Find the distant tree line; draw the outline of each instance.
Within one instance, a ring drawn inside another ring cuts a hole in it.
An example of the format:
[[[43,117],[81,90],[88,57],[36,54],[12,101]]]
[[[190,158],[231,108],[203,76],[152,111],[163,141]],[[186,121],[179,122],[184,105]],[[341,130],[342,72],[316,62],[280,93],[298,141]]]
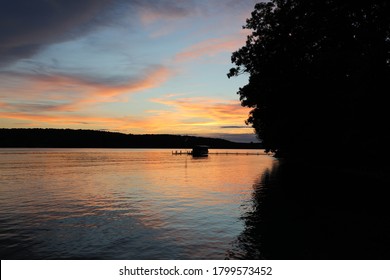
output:
[[[222,139],[214,138],[175,135],[153,134],[138,135],[104,131],[88,130],[56,129],[0,129],[0,147],[51,148],[170,148],[181,149],[191,148],[196,145],[207,145],[211,148],[222,148],[226,149],[233,148],[241,148],[246,149],[257,148],[261,148],[260,143],[237,143]]]
[[[257,4],[244,28],[252,30],[244,46],[232,54],[232,62],[237,66],[229,71],[228,78],[245,73],[249,74],[249,82],[238,91],[243,106],[252,108],[247,123],[252,125],[266,149],[276,152],[280,157],[309,157],[322,159],[335,153],[344,155],[344,159],[356,160],[383,159],[390,155],[389,142],[390,144],[389,129],[390,112],[388,105],[390,74],[390,2],[381,0],[360,1],[350,0],[343,1],[335,0],[314,1],[310,0],[274,0]]]

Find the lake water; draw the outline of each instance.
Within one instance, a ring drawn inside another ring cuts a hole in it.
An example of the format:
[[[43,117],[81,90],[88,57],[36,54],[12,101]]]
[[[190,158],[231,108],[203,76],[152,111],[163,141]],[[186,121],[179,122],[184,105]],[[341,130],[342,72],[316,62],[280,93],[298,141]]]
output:
[[[258,211],[256,197],[264,175],[270,172],[276,160],[266,155],[236,155],[212,154],[206,158],[195,158],[185,155],[172,155],[170,150],[110,149],[0,149],[0,231],[1,259],[210,259],[245,258],[253,243],[247,233],[251,228],[248,218]],[[249,151],[235,151],[243,154]]]

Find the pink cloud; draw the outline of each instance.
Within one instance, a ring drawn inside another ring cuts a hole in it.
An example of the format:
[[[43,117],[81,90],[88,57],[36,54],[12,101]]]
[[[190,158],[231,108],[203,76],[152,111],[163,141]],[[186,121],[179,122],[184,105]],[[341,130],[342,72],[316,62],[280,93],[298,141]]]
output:
[[[181,52],[176,55],[175,60],[179,62],[183,62],[189,60],[196,59],[205,56],[214,56],[220,53],[226,52],[231,53],[236,50],[240,48],[245,42],[245,32],[241,32],[235,36],[218,38],[211,38],[193,45]]]
[[[37,112],[31,111],[0,110],[0,119],[2,119],[4,124],[16,123],[14,121],[24,121],[39,127],[56,127],[61,128],[65,127],[74,128],[100,128],[102,127],[117,131],[136,133],[165,133],[198,134],[217,133],[222,127],[224,133],[247,133],[248,129],[244,125],[244,121],[249,113],[248,108],[241,107],[239,103],[235,101],[230,101],[200,97],[196,98],[181,98],[175,95],[151,99],[152,101],[169,107],[165,109],[158,109],[145,111],[142,115],[130,115],[118,117],[110,116],[102,116],[92,113],[84,113],[80,110],[73,112],[66,112],[54,109]]]
[[[83,75],[57,73],[49,74],[30,74],[10,73],[11,79],[11,86],[4,85],[0,86],[0,97],[4,95],[8,99],[1,105],[2,109],[7,108],[7,111],[22,111],[26,112],[47,111],[82,111],[87,105],[118,101],[119,99],[128,95],[137,93],[160,86],[172,76],[172,71],[165,67],[161,66],[157,66],[152,68],[147,69],[143,75],[133,77],[123,78],[119,81],[95,78],[93,78]],[[15,86],[19,80],[23,81],[23,86]],[[13,94],[11,97],[8,93],[12,90]]]
[[[191,2],[185,1],[165,1],[161,2],[155,1],[151,4],[141,5],[139,11],[140,19],[143,24],[151,24],[163,20],[165,21],[170,20],[174,20],[187,17],[191,15],[194,10],[194,6]]]
[[[123,94],[140,92],[148,89],[155,88],[159,86],[168,80],[172,73],[168,68],[164,67],[158,67],[155,69],[149,70],[145,75],[137,79],[131,81],[122,85],[114,86],[102,86],[96,87],[92,86],[92,92],[98,95],[107,96],[118,96]]]
[[[107,102],[116,102],[125,98],[130,94],[135,94],[159,86],[172,76],[172,71],[165,67],[160,66],[149,69],[143,75],[139,75],[120,82],[110,81],[103,82],[83,76],[59,74],[43,75],[32,74],[19,77],[13,75],[5,80],[9,83],[0,85],[0,119],[3,127],[17,127],[21,120],[27,126],[44,127],[95,128],[108,127],[113,130],[137,133],[143,133],[157,129],[153,119],[148,116],[124,116],[118,117],[113,114],[102,116],[93,109],[96,105]],[[23,81],[23,86],[18,86],[19,79]],[[12,97],[9,92],[13,93]]]
[[[129,131],[129,129],[137,129],[149,124],[149,120],[145,120],[139,117],[132,116],[116,117],[106,117],[86,115],[81,113],[75,114],[66,114],[61,112],[53,113],[44,113],[38,114],[18,112],[0,112],[0,118],[5,124],[7,119],[11,123],[16,120],[22,120],[34,124],[35,126],[56,127],[60,128],[67,127],[81,127],[85,126],[89,128],[94,127],[108,127],[112,130],[123,131]]]
[[[186,132],[197,132],[202,133],[206,132],[211,133],[222,127],[229,127],[232,129],[225,128],[226,132],[231,131],[237,133],[237,127],[241,127],[238,130],[243,130],[247,131],[247,129],[244,125],[244,121],[247,117],[250,109],[242,107],[237,101],[228,101],[224,100],[198,97],[199,98],[179,98],[173,99],[165,97],[152,99],[150,101],[169,106],[169,108],[165,109],[147,111],[151,114],[158,117],[157,119],[165,129],[169,128],[176,131],[180,130]]]

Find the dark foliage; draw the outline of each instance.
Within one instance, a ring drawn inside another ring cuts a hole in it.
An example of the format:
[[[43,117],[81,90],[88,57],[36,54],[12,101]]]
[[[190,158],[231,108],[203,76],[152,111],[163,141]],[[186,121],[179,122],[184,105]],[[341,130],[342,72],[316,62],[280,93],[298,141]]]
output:
[[[252,125],[266,148],[284,157],[314,156],[318,158],[324,158],[332,152],[342,153],[351,159],[357,156],[375,159],[382,155],[389,155],[388,143],[390,139],[387,132],[389,116],[387,101],[389,93],[390,69],[390,2],[378,0],[364,1],[346,1],[326,0],[322,1],[300,0],[275,0],[257,4],[244,28],[254,31],[248,36],[246,45],[232,54],[232,62],[237,66],[229,71],[228,77],[236,76],[244,73],[249,73],[249,83],[237,91],[243,106],[253,108],[247,122]]]
[[[236,143],[222,139],[201,137],[173,135],[163,135],[159,134],[155,135],[143,135],[125,134],[105,131],[83,130],[59,129],[0,129],[0,147],[17,147],[50,148],[184,148],[192,148],[193,146],[202,144],[210,146],[210,148],[262,148],[258,143]]]

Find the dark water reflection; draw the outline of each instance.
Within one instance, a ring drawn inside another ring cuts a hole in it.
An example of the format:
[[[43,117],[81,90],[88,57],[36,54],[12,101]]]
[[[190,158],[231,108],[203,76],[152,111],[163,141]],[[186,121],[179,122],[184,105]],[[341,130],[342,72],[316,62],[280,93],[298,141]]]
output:
[[[272,170],[268,170],[254,183],[253,200],[253,209],[241,217],[245,223],[245,229],[240,235],[233,249],[229,251],[228,258],[235,259],[390,259],[389,200],[386,189],[390,183],[385,178],[377,178],[378,170],[363,172],[357,168],[351,168],[328,166],[322,166],[298,163],[276,162]]]

